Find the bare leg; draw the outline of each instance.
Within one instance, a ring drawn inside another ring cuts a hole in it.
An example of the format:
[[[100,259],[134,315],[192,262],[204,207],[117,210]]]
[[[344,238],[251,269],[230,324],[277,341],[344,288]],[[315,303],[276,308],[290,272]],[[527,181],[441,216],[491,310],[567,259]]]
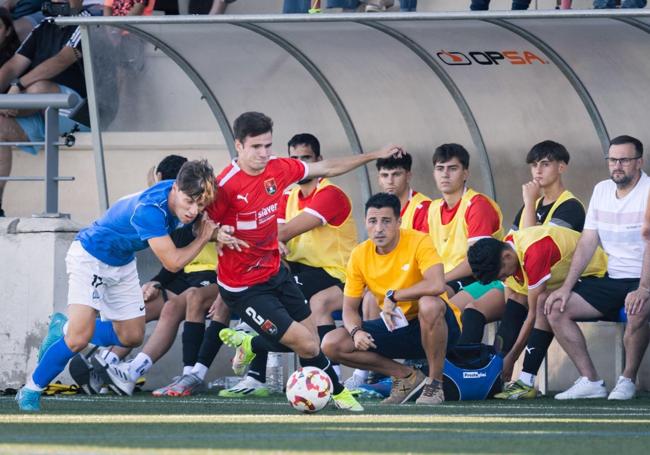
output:
[[[442,382],[444,362],[447,346],[448,329],[446,324],[445,315],[447,307],[445,302],[441,298],[428,296],[420,298],[418,315],[420,323],[422,345],[425,352],[429,366],[429,378]]]
[[[169,299],[163,308],[160,318],[152,334],[141,351],[146,354],[155,362],[167,352],[173,343],[181,321],[184,319],[186,310],[186,301],[182,294]]]
[[[343,298],[343,294],[340,288],[336,286],[332,286],[319,292],[312,296],[309,303],[313,319],[317,327],[318,326],[335,324],[332,316],[332,312],[337,311],[342,309]]]
[[[648,325],[648,318],[650,314],[650,305],[647,301],[639,313],[632,315],[628,315],[628,322],[626,327],[624,336],[625,356],[625,368],[622,375],[635,381],[641,360],[642,360],[649,343],[650,337],[650,329]]]
[[[371,292],[366,292],[363,298],[362,303],[362,316],[363,320],[373,320],[379,318],[380,309],[376,300],[374,296]]]
[[[28,139],[23,131],[14,118],[0,116],[0,142],[19,142],[28,141]],[[8,146],[0,146],[0,177],[7,177],[10,175],[12,166],[12,149]],[[3,180],[0,183],[0,206],[1,206],[5,187],[7,182]]]

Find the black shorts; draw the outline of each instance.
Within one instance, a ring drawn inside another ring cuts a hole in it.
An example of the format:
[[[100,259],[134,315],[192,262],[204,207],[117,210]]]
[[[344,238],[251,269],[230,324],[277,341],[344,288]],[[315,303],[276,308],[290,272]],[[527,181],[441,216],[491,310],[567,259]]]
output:
[[[338,286],[341,290],[345,287],[341,281],[333,277],[323,269],[310,266],[297,262],[289,262],[287,261],[294,279],[308,303],[314,295],[321,291],[333,286]]]
[[[390,332],[381,318],[362,322],[362,329],[367,332],[373,337],[376,347],[369,350],[375,352],[385,357],[393,359],[419,359],[426,358],[425,352],[422,346],[420,325],[417,317],[410,321],[408,326]],[[460,328],[454,314],[449,305],[446,305],[445,322],[446,320],[448,331],[447,352],[454,348],[460,335]]]
[[[446,283],[447,285],[448,286],[452,288],[455,294],[462,290],[465,287],[475,282],[476,280],[474,277],[470,276],[469,277],[459,278],[461,279],[451,281]]]
[[[178,295],[190,288],[194,288],[205,287],[211,284],[215,284],[217,281],[216,271],[210,270],[200,271],[188,273],[181,273],[169,283],[164,285],[164,289],[172,292]]]
[[[601,313],[604,315],[603,320],[614,321],[618,321],[620,309],[624,307],[625,299],[628,293],[638,289],[640,280],[635,278],[619,279],[614,279],[607,276],[601,278],[595,277],[589,277],[581,278],[572,290],[580,296]]]
[[[280,268],[279,272],[264,283],[257,284],[239,292],[231,292],[219,285],[219,293],[228,307],[261,335],[274,341],[279,341],[294,321],[299,322],[309,317],[311,313],[308,303],[285,266]]]

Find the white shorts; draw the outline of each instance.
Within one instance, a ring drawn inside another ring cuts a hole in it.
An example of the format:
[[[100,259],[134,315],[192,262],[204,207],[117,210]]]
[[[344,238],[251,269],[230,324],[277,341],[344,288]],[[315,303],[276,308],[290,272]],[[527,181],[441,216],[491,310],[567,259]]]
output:
[[[145,305],[137,271],[135,259],[126,265],[117,267],[108,265],[89,254],[81,245],[79,241],[74,241],[69,248],[66,258],[66,266],[69,279],[68,304],[79,304],[89,306],[100,312],[103,320],[122,321],[137,318],[145,315]]]

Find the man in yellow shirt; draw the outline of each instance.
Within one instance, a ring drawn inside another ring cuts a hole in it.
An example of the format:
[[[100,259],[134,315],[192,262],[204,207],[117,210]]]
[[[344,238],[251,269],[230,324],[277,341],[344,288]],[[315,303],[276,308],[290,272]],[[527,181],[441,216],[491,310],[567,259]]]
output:
[[[333,360],[349,366],[373,370],[393,377],[392,394],[381,403],[390,404],[402,404],[422,389],[417,404],[439,404],[443,402],[442,377],[445,354],[449,347],[453,347],[460,333],[458,318],[447,303],[442,263],[429,236],[414,230],[400,228],[400,203],[396,196],[380,192],[367,200],[365,222],[369,239],[356,247],[352,252],[348,265],[344,293],[343,316],[344,327],[328,333],[322,343],[322,350]],[[358,312],[365,287],[376,297],[382,309],[382,318],[363,322]],[[393,360],[397,358],[415,359],[427,357],[429,368],[428,378],[419,370],[401,364]]]

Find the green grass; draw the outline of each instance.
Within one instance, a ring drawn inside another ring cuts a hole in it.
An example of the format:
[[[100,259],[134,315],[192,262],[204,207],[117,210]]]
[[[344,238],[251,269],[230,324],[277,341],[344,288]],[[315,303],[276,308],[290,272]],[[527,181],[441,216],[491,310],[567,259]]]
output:
[[[384,406],[373,400],[361,401],[367,412],[355,414],[328,408],[314,415],[301,415],[292,410],[281,396],[264,399],[240,400],[220,399],[214,393],[180,399],[154,398],[144,392],[131,398],[115,397],[60,396],[43,399],[43,412],[36,414],[20,414],[12,397],[0,397],[0,453],[166,453],[253,453],[431,453],[559,453],[612,454],[647,453],[650,442],[650,395],[625,403],[591,400],[560,402],[546,398],[522,402],[503,402],[497,401],[450,403],[438,407]]]

